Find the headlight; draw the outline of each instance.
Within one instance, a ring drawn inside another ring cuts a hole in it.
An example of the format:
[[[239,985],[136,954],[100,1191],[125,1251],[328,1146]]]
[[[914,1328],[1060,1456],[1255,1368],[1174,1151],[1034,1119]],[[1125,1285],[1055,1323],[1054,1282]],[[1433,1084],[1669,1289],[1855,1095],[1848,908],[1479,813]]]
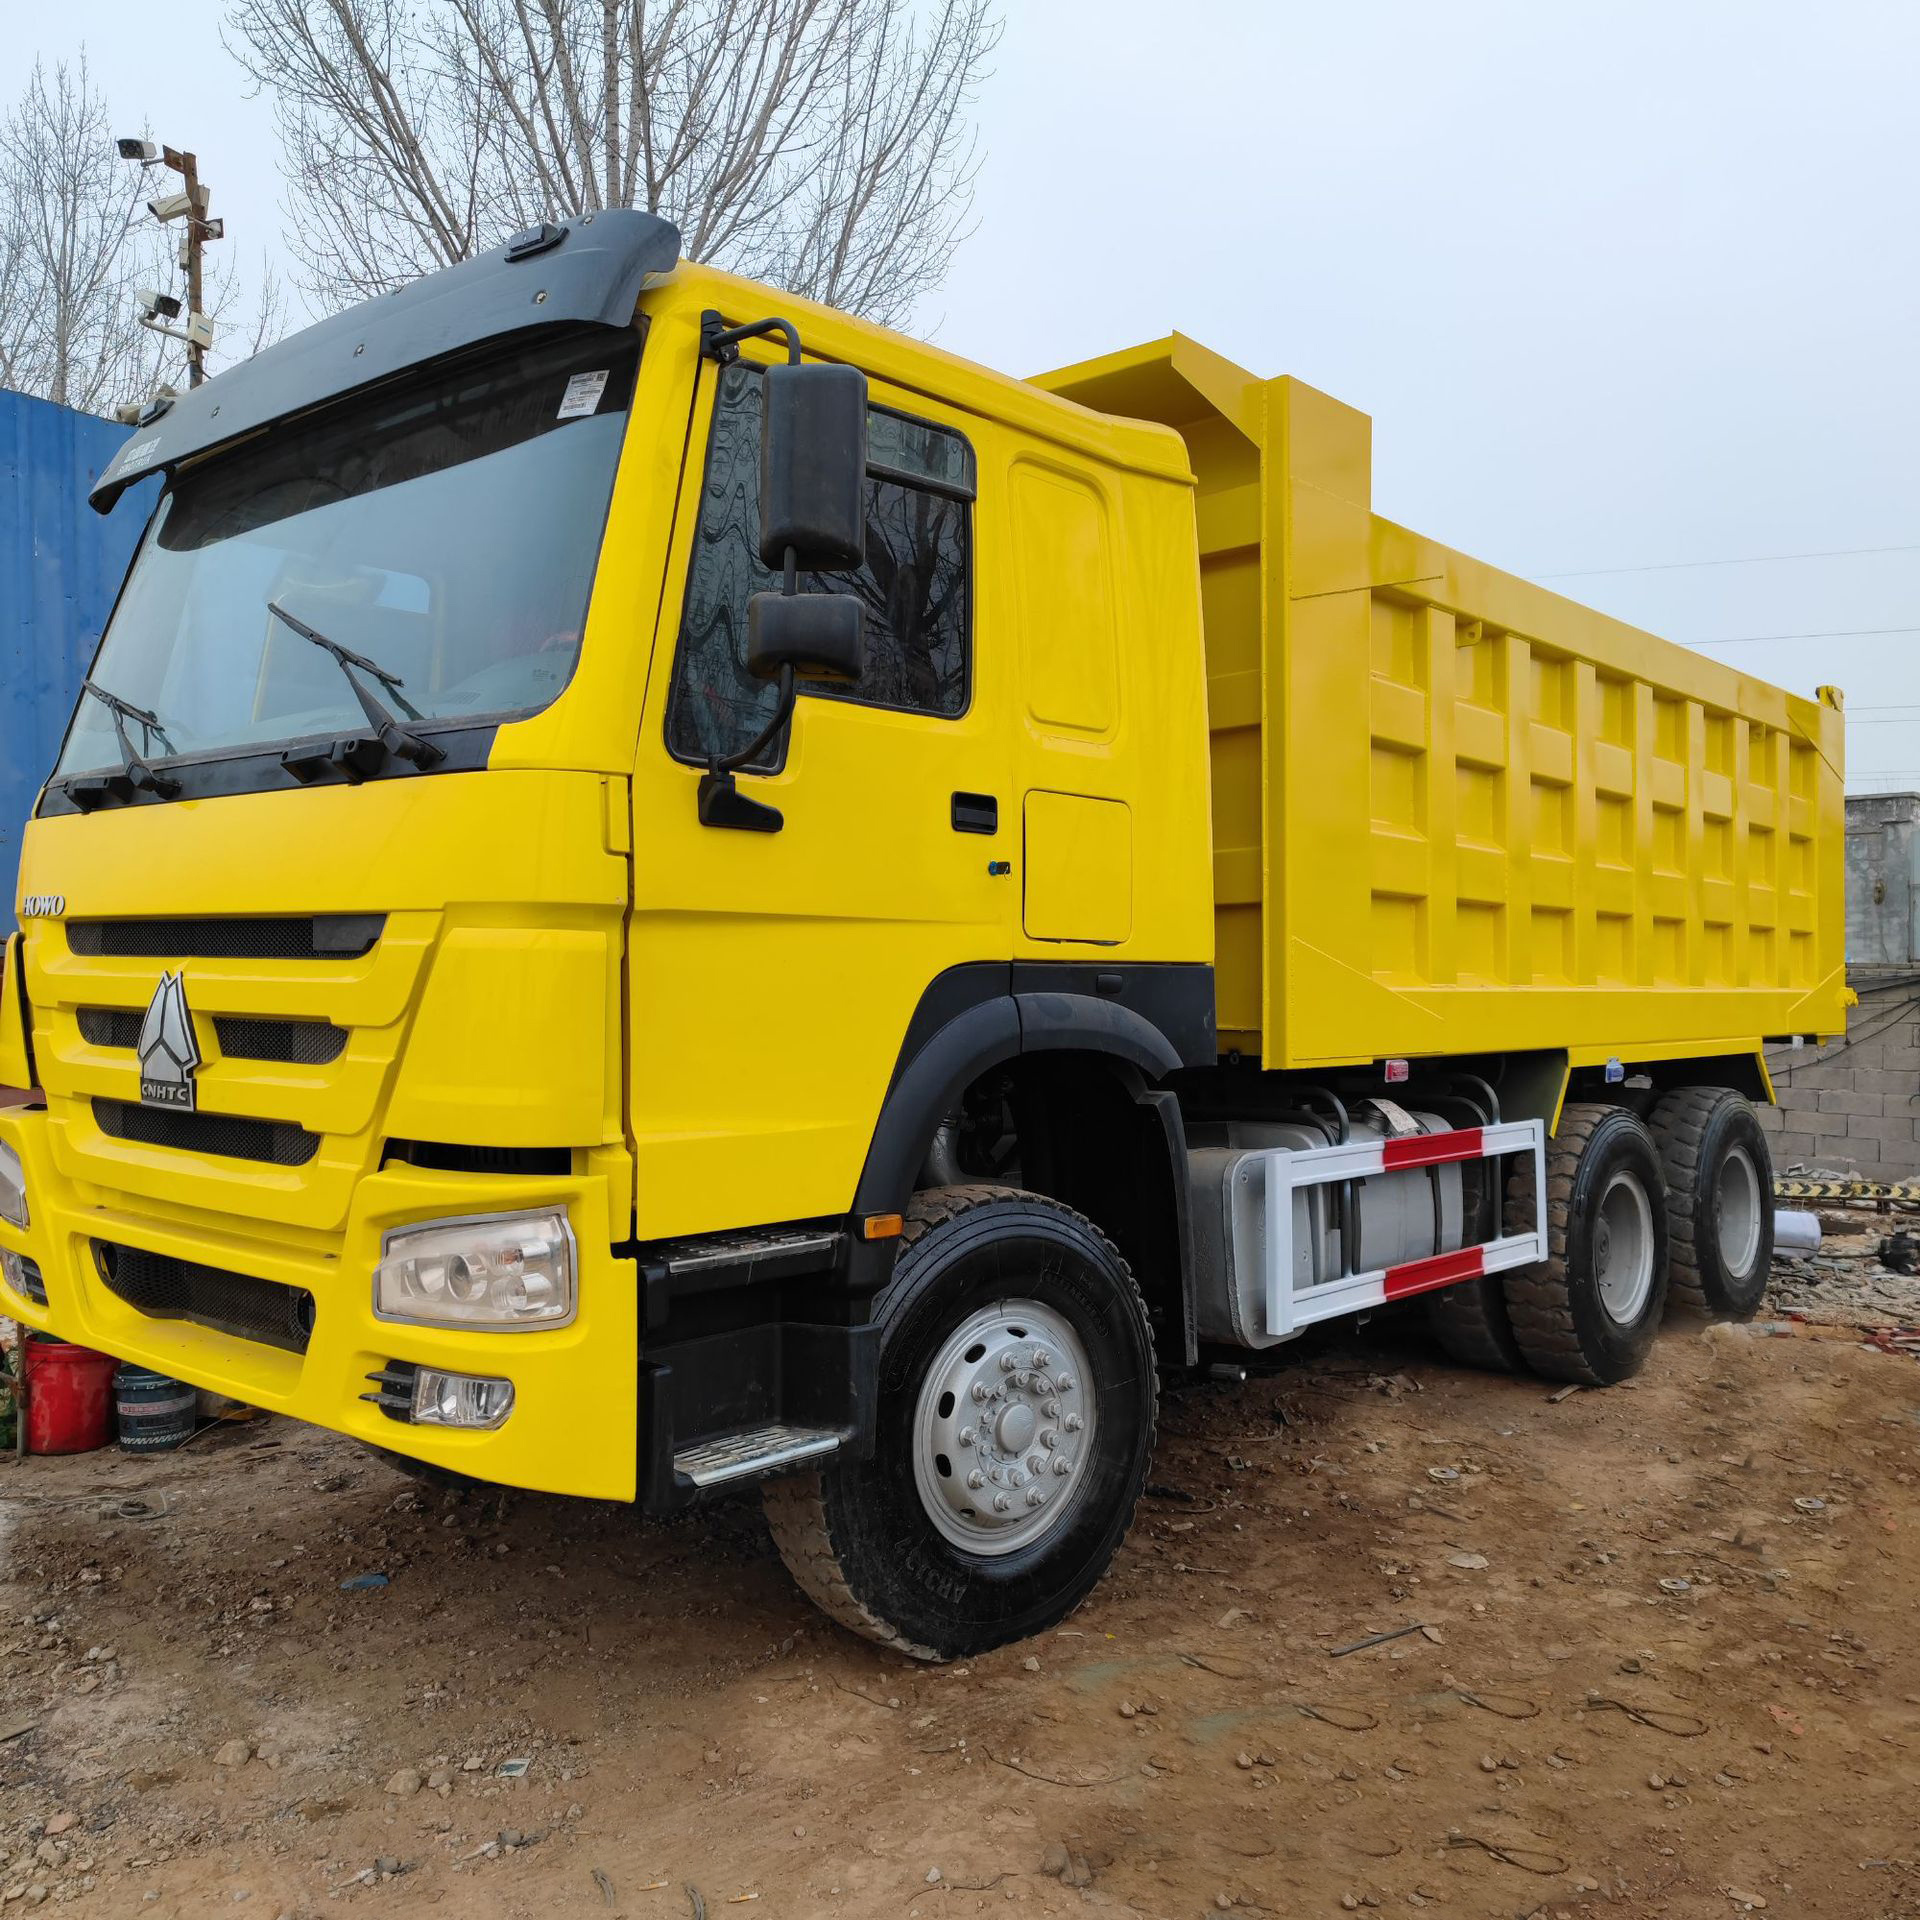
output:
[[[508,1214],[427,1223],[387,1233],[374,1281],[374,1310],[378,1318],[424,1324],[497,1330],[553,1328],[573,1321],[577,1305],[573,1238],[563,1211]]]
[[[0,1218],[18,1228],[25,1229],[30,1223],[23,1166],[16,1150],[0,1142]]]

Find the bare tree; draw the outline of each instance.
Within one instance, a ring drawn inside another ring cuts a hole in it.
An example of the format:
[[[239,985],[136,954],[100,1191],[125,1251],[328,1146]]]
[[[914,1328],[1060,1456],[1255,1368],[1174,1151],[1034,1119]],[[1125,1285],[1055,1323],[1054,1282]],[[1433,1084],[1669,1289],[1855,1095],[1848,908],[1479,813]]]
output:
[[[182,359],[178,344],[136,324],[136,293],[142,286],[167,291],[178,280],[173,236],[150,220],[143,203],[154,191],[150,176],[119,159],[108,105],[91,83],[83,52],[73,64],[35,65],[18,101],[0,124],[0,384],[99,414],[150,396]],[[276,274],[264,255],[249,321],[215,357],[215,363],[246,357],[284,332],[285,302]],[[241,306],[238,272],[230,261],[208,281],[202,296],[209,316],[222,321]]]
[[[143,273],[156,271],[151,242],[143,248],[136,237],[137,180],[116,156],[107,104],[91,83],[83,53],[75,65],[57,64],[50,75],[38,60],[17,103],[0,124],[0,384],[95,413],[152,391],[162,360],[161,342],[134,324],[134,293]]]
[[[939,281],[967,219],[977,160],[969,108],[1000,30],[992,0],[235,0],[228,44],[256,84],[275,96],[293,196],[291,243],[308,297],[323,309],[372,294],[469,255],[542,218],[611,205],[637,206],[674,220],[691,255],[890,322]]]

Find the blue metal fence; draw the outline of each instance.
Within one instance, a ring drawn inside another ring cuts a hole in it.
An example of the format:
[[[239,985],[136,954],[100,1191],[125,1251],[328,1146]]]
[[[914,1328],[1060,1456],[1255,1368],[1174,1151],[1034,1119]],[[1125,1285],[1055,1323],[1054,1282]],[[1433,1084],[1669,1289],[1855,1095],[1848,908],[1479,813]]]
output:
[[[130,490],[107,517],[87,505],[87,490],[130,432],[118,424],[15,392],[0,390],[0,882],[0,934],[13,927],[21,831],[54,760],[79,687],[156,494],[155,482]]]

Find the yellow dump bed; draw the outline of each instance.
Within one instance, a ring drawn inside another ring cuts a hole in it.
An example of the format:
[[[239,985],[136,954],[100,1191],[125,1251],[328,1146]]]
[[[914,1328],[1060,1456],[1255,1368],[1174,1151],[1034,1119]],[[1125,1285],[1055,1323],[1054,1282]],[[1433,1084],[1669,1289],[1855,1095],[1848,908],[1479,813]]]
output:
[[[1037,381],[1091,408],[1164,422],[1183,434],[1195,469],[1210,701],[1219,1027],[1223,1046],[1239,1045],[1277,1069],[1419,1055],[1567,1048],[1576,1064],[1749,1050],[1760,1037],[1843,1028],[1843,722],[1837,693],[1798,698],[1406,531],[1372,512],[1370,419],[1292,378],[1260,380],[1177,334]]]

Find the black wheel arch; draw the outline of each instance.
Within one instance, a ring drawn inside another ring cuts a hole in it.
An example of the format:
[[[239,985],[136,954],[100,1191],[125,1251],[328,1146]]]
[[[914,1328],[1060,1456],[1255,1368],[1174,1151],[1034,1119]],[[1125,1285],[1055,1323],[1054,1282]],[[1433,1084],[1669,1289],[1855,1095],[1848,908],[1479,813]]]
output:
[[[1028,1089],[1057,1096],[1078,1084],[1094,1093],[1107,1130],[1094,1129],[1095,1152],[1072,1166],[1061,1162],[1040,1187],[1086,1212],[1117,1240],[1153,1300],[1162,1352],[1168,1360],[1198,1358],[1193,1309],[1194,1255],[1187,1201],[1185,1131],[1177,1097],[1158,1083],[1184,1067],[1215,1064],[1211,966],[1055,963],[987,963],[950,969],[929,984],[909,1025],[860,1178],[854,1209],[859,1215],[905,1211],[938,1127],[972,1084],[993,1070],[1014,1065]],[[1113,1156],[1102,1178],[1099,1152]]]

